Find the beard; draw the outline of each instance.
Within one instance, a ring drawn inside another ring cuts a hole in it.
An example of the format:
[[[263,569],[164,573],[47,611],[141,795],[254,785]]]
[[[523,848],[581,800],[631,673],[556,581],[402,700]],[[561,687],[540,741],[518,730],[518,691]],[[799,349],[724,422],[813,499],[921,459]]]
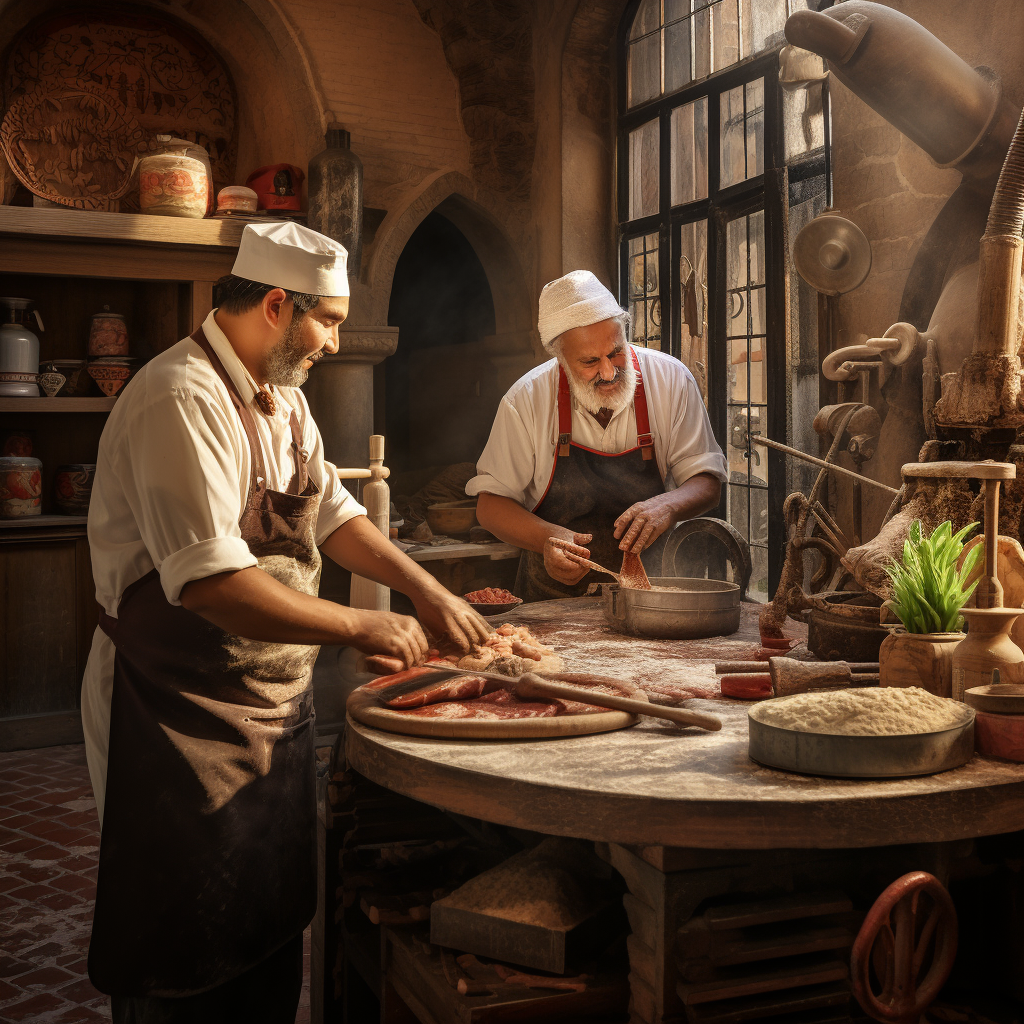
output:
[[[618,368],[613,379],[616,386],[614,390],[597,388],[601,378],[596,377],[591,381],[583,381],[577,378],[574,372],[560,360],[565,371],[573,397],[580,406],[595,416],[603,409],[611,411],[613,415],[632,404],[636,386],[636,371],[631,359],[627,355],[624,367]]]
[[[293,318],[287,326],[281,340],[266,356],[263,375],[266,383],[281,386],[299,387],[308,379],[308,371],[302,364],[308,359],[315,363],[320,357],[320,352],[310,353],[300,336],[301,320]]]

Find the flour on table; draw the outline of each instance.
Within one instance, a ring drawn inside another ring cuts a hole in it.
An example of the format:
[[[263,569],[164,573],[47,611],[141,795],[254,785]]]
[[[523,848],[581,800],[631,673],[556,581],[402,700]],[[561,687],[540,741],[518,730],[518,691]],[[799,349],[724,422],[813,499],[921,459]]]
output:
[[[964,723],[966,708],[962,703],[934,695],[919,687],[864,687],[828,692],[811,692],[774,700],[757,707],[756,717],[763,724],[797,731],[836,735],[854,735],[869,736],[919,734],[940,731]]]

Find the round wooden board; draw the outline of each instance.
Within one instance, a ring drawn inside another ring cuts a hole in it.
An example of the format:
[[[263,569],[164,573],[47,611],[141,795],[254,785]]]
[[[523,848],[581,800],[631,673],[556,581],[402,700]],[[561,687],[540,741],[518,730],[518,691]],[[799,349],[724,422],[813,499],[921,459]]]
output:
[[[1010,683],[1001,683],[997,684],[988,684],[968,689],[965,694],[965,703],[981,712],[1012,715],[1024,715],[1024,685]]]
[[[463,740],[472,739],[490,740],[543,739],[587,735],[618,730],[635,725],[639,716],[620,711],[607,710],[595,713],[563,715],[547,718],[534,718],[503,720],[471,719],[440,719],[408,714],[380,706],[377,696],[359,687],[348,696],[347,709],[350,716],[359,723],[389,732],[406,735]]]

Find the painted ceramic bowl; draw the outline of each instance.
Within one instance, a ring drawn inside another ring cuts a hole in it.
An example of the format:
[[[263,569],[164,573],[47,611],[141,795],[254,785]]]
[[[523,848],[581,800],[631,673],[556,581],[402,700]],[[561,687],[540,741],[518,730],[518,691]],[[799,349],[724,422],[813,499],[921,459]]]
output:
[[[88,373],[107,397],[115,397],[131,375],[132,371],[129,365],[111,363],[93,362],[88,365]]]
[[[69,464],[58,467],[55,482],[55,503],[61,512],[68,515],[87,515],[96,466],[93,464]]]
[[[80,397],[90,390],[90,378],[86,370],[86,359],[60,359],[43,362],[40,367],[43,373],[54,373],[65,377],[65,382],[55,395],[58,397]]]
[[[39,374],[39,385],[48,397],[52,398],[57,396],[61,389],[66,383],[67,379],[63,374],[53,371],[48,371]]]
[[[41,514],[41,494],[42,490],[41,463],[37,458],[19,457],[0,457],[0,518],[19,518]]]

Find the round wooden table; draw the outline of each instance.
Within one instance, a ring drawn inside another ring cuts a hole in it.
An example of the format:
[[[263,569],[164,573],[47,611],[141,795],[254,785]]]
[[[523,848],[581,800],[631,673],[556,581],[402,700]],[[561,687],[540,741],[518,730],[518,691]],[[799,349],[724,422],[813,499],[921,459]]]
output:
[[[975,757],[964,767],[932,776],[893,780],[848,780],[811,777],[761,767],[747,757],[747,703],[718,699],[694,699],[688,706],[720,715],[724,723],[720,733],[678,729],[645,717],[638,726],[612,733],[552,740],[508,742],[434,740],[389,734],[348,721],[346,754],[354,769],[389,789],[443,809],[508,826],[602,842],[712,849],[846,848],[941,842],[1024,829],[1024,765]],[[706,688],[714,678],[713,661],[748,657],[757,646],[756,609],[746,608],[739,633],[712,641],[658,641],[616,635],[605,625],[598,600],[583,598],[532,604],[499,620],[523,623],[564,655],[567,671],[585,667],[602,674],[648,677]]]

